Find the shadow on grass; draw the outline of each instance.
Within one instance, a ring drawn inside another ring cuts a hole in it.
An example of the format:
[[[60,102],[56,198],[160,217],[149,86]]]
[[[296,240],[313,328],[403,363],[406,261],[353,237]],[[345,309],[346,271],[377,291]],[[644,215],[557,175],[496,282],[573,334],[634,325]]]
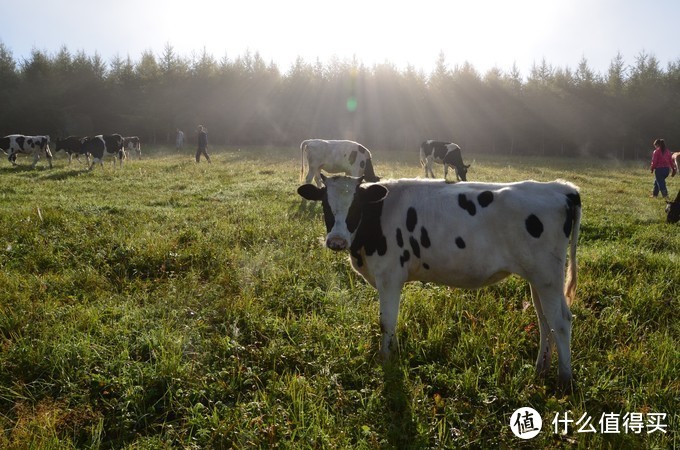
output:
[[[428,444],[426,439],[419,435],[416,422],[413,419],[413,413],[411,407],[411,394],[407,389],[404,372],[398,363],[392,362],[384,365],[384,387],[383,394],[388,415],[388,423],[387,438],[389,443],[392,448],[403,449],[416,449],[427,448]]]
[[[38,171],[42,168],[38,167],[34,169],[29,165],[16,164],[16,166],[10,165],[0,167],[0,173],[15,173],[34,172]]]
[[[49,180],[63,180],[83,174],[88,172],[87,168],[84,169],[76,170],[63,171],[47,175],[42,179]]]
[[[316,218],[321,209],[321,206],[320,202],[304,200],[303,198],[297,206],[294,205],[290,207],[288,212],[290,217],[299,218],[312,219]]]

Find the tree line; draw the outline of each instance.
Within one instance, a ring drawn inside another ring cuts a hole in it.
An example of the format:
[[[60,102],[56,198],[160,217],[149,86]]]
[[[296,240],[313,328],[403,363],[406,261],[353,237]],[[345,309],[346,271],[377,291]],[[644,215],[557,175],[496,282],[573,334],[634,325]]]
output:
[[[139,136],[144,143],[173,144],[176,128],[183,129],[191,142],[198,124],[207,126],[212,145],[296,145],[309,137],[354,139],[373,149],[415,150],[424,139],[450,140],[459,144],[470,158],[478,153],[580,156],[585,155],[626,158],[647,157],[654,138],[664,137],[673,150],[680,146],[680,59],[663,67],[655,56],[642,51],[630,65],[617,53],[605,74],[594,71],[584,57],[575,68],[554,66],[544,59],[524,75],[514,66],[506,71],[496,67],[482,74],[467,62],[450,67],[441,53],[429,75],[411,66],[401,69],[388,62],[368,67],[358,60],[333,58],[328,63],[310,62],[299,58],[284,72],[273,62],[267,63],[257,52],[218,59],[204,50],[189,57],[179,55],[169,43],[160,54],[145,50],[137,60],[116,56],[110,61],[63,47],[53,55],[35,48],[28,57],[17,62],[10,49],[0,42],[0,133],[47,134],[54,137],[115,133]]]

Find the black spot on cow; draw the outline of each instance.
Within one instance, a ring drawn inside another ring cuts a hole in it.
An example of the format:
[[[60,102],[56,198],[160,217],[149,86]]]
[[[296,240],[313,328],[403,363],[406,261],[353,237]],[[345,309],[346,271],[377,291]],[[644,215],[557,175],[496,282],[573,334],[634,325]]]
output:
[[[580,195],[578,193],[572,194],[567,194],[566,207],[567,211],[566,218],[563,229],[566,237],[568,238],[571,234],[572,229],[575,218],[576,213],[576,209],[581,207]]]
[[[532,214],[526,218],[525,225],[527,230],[532,237],[536,238],[540,237],[544,229],[543,225],[539,218],[536,215]]]
[[[489,191],[483,191],[483,192],[479,194],[477,199],[480,206],[484,208],[486,207],[493,202],[494,198],[493,192]]]
[[[362,160],[361,162],[360,160],[359,166],[363,169],[365,168],[366,164],[364,160]]]
[[[462,249],[466,248],[466,244],[464,240],[460,237],[455,238],[455,242],[458,248]]]
[[[360,145],[358,145],[357,149],[359,153],[364,154],[367,152],[367,149],[364,147]]]
[[[16,142],[19,147],[21,150],[25,150],[24,147],[24,143],[26,139],[24,136],[20,136],[16,138]]]
[[[423,263],[423,267],[427,270],[431,269],[430,268],[429,264],[425,263]]]
[[[417,222],[417,214],[415,208],[411,207],[410,207],[407,212],[406,224],[407,230],[412,233],[415,229]]]
[[[350,165],[354,165],[354,164],[356,160],[357,155],[357,151],[355,150],[351,152],[349,156],[349,161]]]
[[[404,250],[403,254],[400,258],[400,263],[402,267],[403,267],[406,262],[409,261],[410,258],[410,254],[408,250]]]
[[[430,238],[426,228],[425,227],[421,227],[421,234],[420,241],[421,245],[425,248],[429,248],[431,244]]]
[[[397,228],[396,235],[396,239],[397,243],[400,248],[403,248],[404,242],[401,230],[400,228]]]
[[[416,258],[420,258],[420,246],[417,240],[412,236],[409,238],[409,242],[413,251],[413,253]]]
[[[473,217],[476,213],[476,207],[473,201],[469,201],[466,196],[465,194],[459,194],[458,199],[459,206],[464,209]]]
[[[387,252],[387,240],[383,233],[381,225],[381,217],[383,205],[382,201],[371,203],[366,203],[359,201],[354,201],[348,215],[348,221],[353,217],[359,217],[361,221],[357,221],[356,233],[350,247],[350,254],[358,260],[358,265],[361,266],[360,251],[362,247],[368,257],[377,252],[381,257]],[[348,228],[351,233],[352,231],[348,222]]]

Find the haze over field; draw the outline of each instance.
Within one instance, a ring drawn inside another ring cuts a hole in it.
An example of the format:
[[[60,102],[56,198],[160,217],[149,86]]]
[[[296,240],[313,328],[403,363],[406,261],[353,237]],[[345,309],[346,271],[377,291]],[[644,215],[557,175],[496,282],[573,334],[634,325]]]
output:
[[[256,0],[247,2],[179,1],[103,1],[73,0],[66,3],[27,0],[20,2],[1,2],[0,16],[4,18],[0,39],[19,61],[30,56],[33,49],[55,53],[63,46],[90,54],[98,53],[106,62],[116,56],[137,58],[145,50],[160,54],[166,44],[172,45],[179,54],[189,57],[204,50],[218,58],[225,56],[232,59],[247,52],[259,52],[266,61],[275,63],[284,72],[299,56],[309,62],[356,58],[368,65],[388,61],[401,68],[411,65],[428,73],[434,68],[438,55],[443,52],[451,66],[470,62],[481,74],[494,67],[508,71],[515,64],[524,76],[544,59],[556,67],[574,67],[585,57],[596,72],[605,73],[613,57],[620,53],[629,65],[642,52],[654,55],[663,66],[680,58],[670,18],[680,17],[680,3],[662,0],[644,2],[607,0],[595,2],[584,0],[547,2],[539,0],[512,2],[492,0],[472,2],[444,2],[425,0],[418,3],[350,0],[341,3],[298,0],[283,2]],[[35,24],[27,32],[27,23]]]

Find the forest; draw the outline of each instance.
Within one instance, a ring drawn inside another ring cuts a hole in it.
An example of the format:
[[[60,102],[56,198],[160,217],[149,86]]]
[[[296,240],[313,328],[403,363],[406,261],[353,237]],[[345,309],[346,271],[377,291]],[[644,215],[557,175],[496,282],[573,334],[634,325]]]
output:
[[[109,60],[64,47],[52,54],[35,48],[27,58],[14,58],[12,50],[0,42],[0,134],[48,134],[53,139],[70,135],[118,134],[139,136],[145,144],[173,144],[176,129],[181,128],[192,143],[198,123],[207,126],[212,146],[294,146],[306,138],[353,139],[375,150],[415,150],[426,139],[449,140],[460,144],[466,157],[482,154],[613,157],[622,159],[648,158],[654,138],[663,137],[673,151],[680,145],[680,58],[664,67],[654,55],[643,51],[629,63],[619,54],[613,56],[606,74],[593,70],[584,56],[574,67],[555,67],[545,58],[534,64],[527,75],[516,68],[494,68],[482,74],[468,62],[451,66],[441,52],[430,74],[409,66],[401,70],[388,61],[368,67],[359,60],[334,58],[327,62],[298,60],[284,71],[255,52],[218,59],[204,50],[188,57],[178,54],[169,42],[159,54],[147,49],[138,59],[116,56]]]

